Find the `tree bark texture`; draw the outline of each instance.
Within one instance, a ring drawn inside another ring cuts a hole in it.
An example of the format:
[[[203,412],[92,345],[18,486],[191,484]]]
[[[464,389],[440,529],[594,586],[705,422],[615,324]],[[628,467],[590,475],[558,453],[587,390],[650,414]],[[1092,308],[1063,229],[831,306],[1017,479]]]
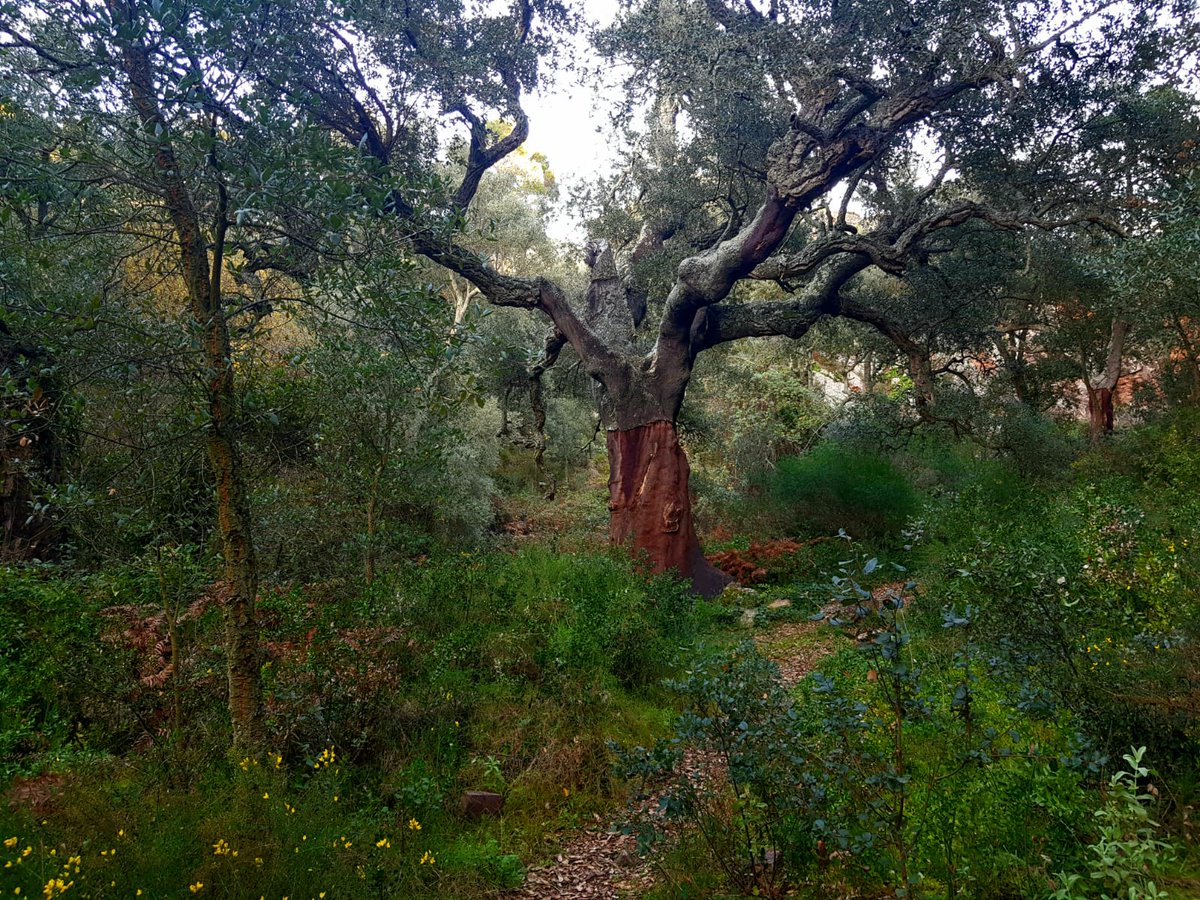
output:
[[[1114,428],[1114,388],[1104,387],[1093,388],[1089,386],[1088,392],[1089,437],[1093,443],[1100,441],[1104,436],[1111,434]]]
[[[689,488],[689,464],[673,424],[668,421],[658,421],[628,429],[609,431],[607,441],[610,469],[609,491],[610,539],[614,544],[628,547],[635,555],[646,554],[655,572],[674,570],[692,582],[697,592],[706,597],[716,596],[732,579],[712,566],[702,554],[694,529]]]

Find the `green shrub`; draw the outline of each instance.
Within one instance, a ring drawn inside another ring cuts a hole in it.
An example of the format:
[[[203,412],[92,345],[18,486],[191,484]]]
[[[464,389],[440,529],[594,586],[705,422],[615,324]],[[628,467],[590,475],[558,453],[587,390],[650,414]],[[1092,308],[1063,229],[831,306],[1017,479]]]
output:
[[[1150,808],[1156,797],[1138,786],[1149,778],[1149,771],[1142,763],[1146,748],[1141,746],[1123,757],[1130,768],[1113,774],[1108,782],[1104,805],[1094,813],[1100,833],[1088,849],[1090,883],[1079,875],[1059,873],[1058,878],[1062,885],[1052,896],[1052,900],[1085,900],[1096,895],[1089,887],[1098,887],[1100,900],[1168,900],[1170,895],[1158,887],[1153,880],[1175,854],[1171,844],[1156,837],[1158,823],[1150,817]]]
[[[780,510],[783,521],[793,533],[829,534],[842,529],[856,537],[895,534],[918,509],[919,497],[905,477],[889,460],[827,441],[803,456],[784,458],[765,480],[766,494]]]

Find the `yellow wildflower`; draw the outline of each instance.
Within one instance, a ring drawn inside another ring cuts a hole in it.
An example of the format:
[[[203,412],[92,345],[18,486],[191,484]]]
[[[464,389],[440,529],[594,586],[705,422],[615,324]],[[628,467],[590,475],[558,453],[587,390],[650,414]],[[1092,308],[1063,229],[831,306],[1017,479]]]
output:
[[[194,894],[200,892],[204,886],[203,882],[198,881],[196,883],[189,885],[189,891]]]
[[[17,844],[18,840],[19,839],[15,836],[9,838],[4,841],[4,846],[7,848],[11,848]]]
[[[409,830],[420,831],[422,827],[418,820],[414,818],[410,818],[408,825]]]

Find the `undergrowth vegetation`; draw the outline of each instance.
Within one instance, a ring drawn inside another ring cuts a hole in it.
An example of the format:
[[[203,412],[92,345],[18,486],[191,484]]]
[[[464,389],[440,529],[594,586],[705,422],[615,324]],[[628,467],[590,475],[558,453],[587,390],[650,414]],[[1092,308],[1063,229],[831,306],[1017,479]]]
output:
[[[755,565],[761,594],[791,598],[784,615],[816,619],[839,636],[833,652],[792,689],[753,643],[715,650],[671,684],[686,704],[670,735],[652,745],[620,747],[621,771],[635,784],[668,784],[656,809],[633,817],[626,827],[664,860],[656,897],[710,896],[725,890],[761,896],[806,896],[1131,897],[1186,896],[1194,882],[1196,777],[1200,756],[1200,680],[1197,676],[1199,481],[1192,477],[1198,454],[1194,426],[1186,417],[1149,426],[1077,458],[1071,470],[1036,482],[1003,459],[973,458],[968,449],[913,442],[889,461],[862,467],[856,452],[831,442],[804,459],[824,459],[821,468],[780,464],[775,483],[794,483],[795,508],[805,511],[818,496],[823,524],[843,531],[836,541],[794,544],[805,563],[799,572],[750,543],[717,558]],[[908,517],[890,536],[871,527],[871,505],[899,482]],[[717,776],[701,779],[680,762],[695,753],[716,761]],[[861,466],[855,494],[836,495],[845,471]]]
[[[521,882],[522,856],[535,852],[544,833],[569,827],[614,797],[606,740],[650,737],[670,718],[668,699],[659,684],[702,623],[690,593],[668,578],[648,580],[611,556],[565,556],[531,548],[523,553],[448,553],[367,587],[345,582],[275,587],[261,599],[268,659],[263,662],[273,752],[266,758],[236,758],[224,763],[218,622],[211,598],[201,594],[183,609],[162,607],[160,579],[139,571],[72,578],[49,569],[6,570],[0,593],[7,626],[0,638],[4,774],[18,803],[0,808],[0,831],[13,838],[3,883],[32,896],[60,878],[91,896],[179,896],[189,889],[230,897],[327,892],[338,897],[410,896],[416,893],[467,896]],[[465,828],[456,807],[465,788],[485,788],[505,795],[505,819]],[[180,671],[170,670],[170,641],[182,646]]]
[[[1128,434],[1037,483],[1003,460],[927,440],[878,456],[830,439],[758,480],[724,513],[733,525],[716,559],[748,583],[707,604],[669,577],[650,577],[621,556],[549,550],[569,533],[572,548],[596,527],[596,485],[569,489],[550,534],[506,539],[501,550],[441,547],[381,572],[370,585],[352,576],[268,584],[260,596],[270,753],[260,757],[226,756],[218,589],[208,581],[201,548],[176,544],[91,573],[48,565],[5,569],[0,584],[0,756],[7,798],[0,810],[4,894],[59,896],[492,896],[521,885],[525,871],[580,827],[616,817],[654,862],[653,896],[1182,897],[1195,877],[1200,654],[1196,653],[1200,492],[1195,422],[1179,417]],[[812,630],[813,672],[793,684],[772,663],[792,645],[753,642],[781,623]],[[501,817],[465,817],[458,804],[465,790],[495,791],[505,799]],[[531,521],[534,499],[515,496],[508,521]]]

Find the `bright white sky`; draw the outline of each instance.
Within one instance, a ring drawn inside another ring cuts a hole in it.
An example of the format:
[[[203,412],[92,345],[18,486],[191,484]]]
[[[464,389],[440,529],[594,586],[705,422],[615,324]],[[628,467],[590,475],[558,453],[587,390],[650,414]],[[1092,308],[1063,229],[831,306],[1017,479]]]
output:
[[[577,74],[560,74],[537,93],[525,99],[524,107],[530,119],[530,135],[524,146],[529,153],[540,152],[546,156],[565,196],[568,188],[584,180],[610,172],[617,157],[619,142],[609,126],[611,99],[617,95],[618,72],[598,83],[581,84]],[[606,25],[612,21],[618,9],[618,0],[588,0],[577,5],[592,25]],[[552,237],[559,240],[581,241],[584,237],[573,211],[563,208],[548,229]],[[595,63],[585,38],[580,37],[576,46],[581,63]]]

